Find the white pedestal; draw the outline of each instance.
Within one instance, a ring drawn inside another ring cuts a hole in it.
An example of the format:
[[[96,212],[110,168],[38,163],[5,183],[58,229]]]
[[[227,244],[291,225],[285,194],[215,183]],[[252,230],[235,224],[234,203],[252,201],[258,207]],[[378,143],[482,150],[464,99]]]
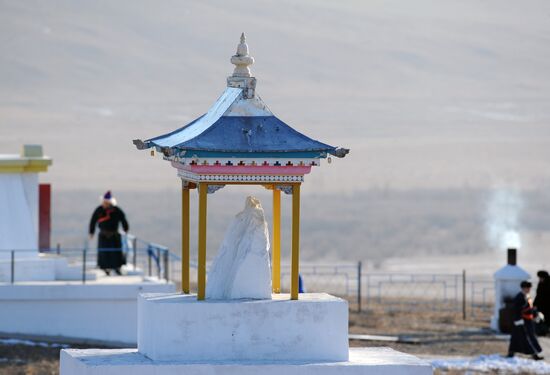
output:
[[[140,278],[120,277],[113,277],[83,284],[79,283],[41,282],[0,285],[0,333],[23,337],[36,338],[46,337],[69,341],[97,343],[127,347],[137,345],[137,298],[140,292],[175,292],[175,284],[160,282],[142,282]]]
[[[118,374],[147,375],[151,374],[160,375],[202,375],[206,374],[249,375],[255,374],[272,375],[328,375],[332,374],[345,375],[400,375],[404,374],[413,375],[427,375],[433,373],[431,365],[411,355],[398,352],[388,348],[350,348],[349,353],[349,360],[342,362],[290,361],[221,361],[208,363],[200,361],[169,361],[160,362],[154,361],[141,354],[135,349],[65,349],[61,351],[60,370],[60,375],[113,375]]]
[[[300,300],[290,302],[288,294],[274,294],[272,300],[215,300],[197,301],[195,295],[167,294],[141,294],[138,303],[138,349],[140,353],[155,361],[263,361],[348,361],[348,308],[347,301],[324,293],[300,294]]]

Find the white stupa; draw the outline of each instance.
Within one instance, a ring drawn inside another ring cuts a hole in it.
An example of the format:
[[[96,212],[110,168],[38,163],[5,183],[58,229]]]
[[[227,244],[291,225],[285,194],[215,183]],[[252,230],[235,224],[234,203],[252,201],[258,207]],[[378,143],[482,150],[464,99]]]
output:
[[[38,232],[39,218],[39,173],[46,172],[52,163],[52,159],[44,155],[41,145],[24,145],[20,154],[0,154],[0,282],[20,281],[38,281],[77,280],[81,278],[81,269],[70,267],[65,258],[40,254],[38,246],[39,238]],[[96,275],[90,274],[90,280]]]
[[[39,249],[39,173],[46,172],[53,160],[43,154],[42,145],[24,145],[21,154],[0,154],[0,331],[5,335],[46,338],[65,341],[94,342],[111,345],[126,345],[136,343],[137,295],[141,292],[171,292],[175,290],[174,284],[159,280],[145,280],[139,276],[102,279],[94,269],[96,259],[87,258],[87,268],[79,264],[71,264],[63,254],[41,253]]]
[[[38,176],[39,172],[45,172],[52,163],[51,157],[43,156],[41,145],[24,145],[21,154],[0,154],[0,259],[8,259],[11,255],[11,250],[16,250],[18,258],[24,257],[33,258],[38,257]]]

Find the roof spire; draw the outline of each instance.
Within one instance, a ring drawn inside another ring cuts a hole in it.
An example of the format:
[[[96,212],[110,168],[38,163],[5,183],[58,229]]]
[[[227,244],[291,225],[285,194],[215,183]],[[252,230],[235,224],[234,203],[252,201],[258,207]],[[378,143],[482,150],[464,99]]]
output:
[[[240,43],[237,48],[237,53],[231,57],[231,63],[235,65],[235,67],[232,77],[251,77],[250,70],[248,66],[254,64],[254,58],[249,55],[249,51],[244,32],[240,36]]]
[[[241,88],[245,99],[249,99],[253,98],[255,94],[256,80],[255,78],[251,76],[249,65],[254,64],[254,58],[250,56],[245,34],[242,32],[240,39],[240,44],[238,45],[236,54],[232,56],[230,60],[235,66],[233,74],[227,78],[227,87]]]

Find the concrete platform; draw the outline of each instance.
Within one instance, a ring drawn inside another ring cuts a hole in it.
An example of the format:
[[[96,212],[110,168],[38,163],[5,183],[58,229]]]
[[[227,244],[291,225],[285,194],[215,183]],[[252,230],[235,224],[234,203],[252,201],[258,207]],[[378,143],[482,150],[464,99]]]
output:
[[[222,361],[215,362],[167,361],[162,362],[154,361],[141,354],[135,349],[65,349],[61,350],[60,369],[60,375],[110,375],[121,374],[144,375],[148,374],[163,375],[187,375],[224,374],[231,375],[266,374],[303,375],[307,374],[318,375],[340,374],[347,375],[357,374],[368,375],[395,375],[399,374],[418,375],[433,374],[432,365],[413,356],[395,351],[389,348],[349,348],[349,361],[337,362],[291,361]]]
[[[90,342],[125,347],[137,345],[137,298],[140,293],[162,292],[166,293],[175,292],[175,285],[162,280],[146,279],[136,276],[124,276],[106,277],[97,271],[97,279],[83,284],[79,281],[22,282],[14,284],[0,284],[0,333],[4,336],[16,336],[41,337],[72,342]]]
[[[310,293],[300,294],[300,300],[290,301],[290,294],[273,294],[272,300],[211,300],[197,301],[196,295],[162,294],[140,294],[138,305],[138,350],[150,359],[159,361],[174,360],[214,361],[225,360],[272,360],[348,361],[348,306],[347,301],[325,293]]]

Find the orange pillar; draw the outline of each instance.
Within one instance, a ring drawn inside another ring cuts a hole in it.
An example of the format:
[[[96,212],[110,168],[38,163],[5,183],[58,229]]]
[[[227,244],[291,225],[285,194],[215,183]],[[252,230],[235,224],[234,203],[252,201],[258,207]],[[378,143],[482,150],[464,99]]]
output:
[[[182,292],[186,294],[190,294],[190,216],[190,192],[187,184],[183,182],[182,187],[182,238],[181,261],[181,280]]]
[[[207,217],[207,197],[208,183],[199,183],[199,206],[198,239],[198,283],[197,300],[205,300],[206,276],[206,239]]]
[[[292,192],[292,236],[291,259],[291,300],[298,300],[299,284],[299,266],[300,226],[300,184],[294,184]]]
[[[280,231],[281,209],[280,207],[281,203],[281,191],[275,188],[273,190],[273,229],[272,252],[272,289],[273,293],[280,293],[280,261],[281,257],[280,253],[281,249]]]

